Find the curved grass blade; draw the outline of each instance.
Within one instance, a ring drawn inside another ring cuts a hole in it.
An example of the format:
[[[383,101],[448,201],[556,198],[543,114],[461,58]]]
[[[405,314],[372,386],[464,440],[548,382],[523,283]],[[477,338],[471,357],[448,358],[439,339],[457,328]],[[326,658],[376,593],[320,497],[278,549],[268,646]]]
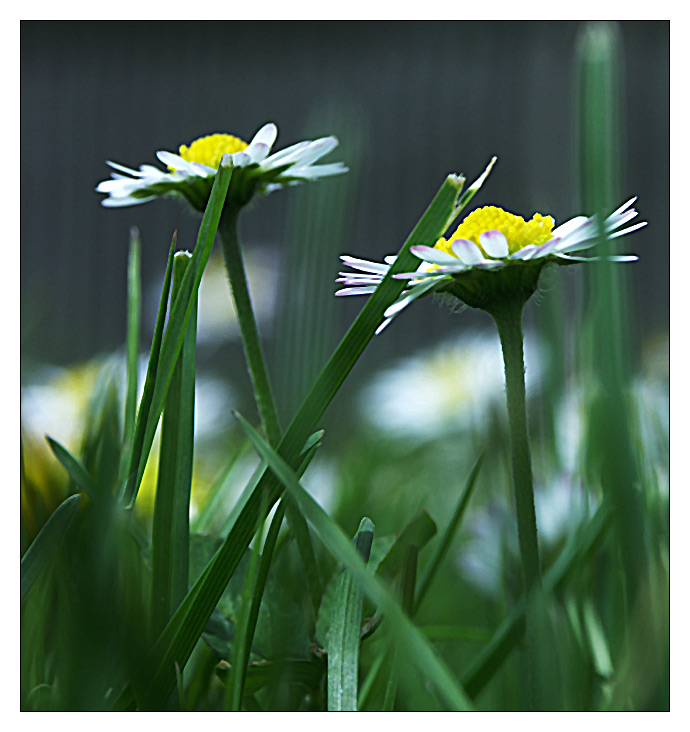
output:
[[[36,581],[52,559],[59,544],[65,535],[78,509],[81,496],[77,494],[66,498],[52,514],[21,559],[20,582],[20,604],[23,604]]]
[[[82,464],[63,446],[51,437],[45,436],[48,444],[58,460],[63,466],[72,480],[94,501],[98,500],[99,494],[99,490],[93,478]]]
[[[327,641],[328,661],[328,711],[357,711],[357,698],[360,642],[364,596],[357,583],[347,570],[343,570],[338,585],[332,619]],[[368,562],[374,531],[374,523],[366,517],[361,521],[353,542],[364,563]]]
[[[449,549],[455,534],[464,515],[472,495],[485,453],[484,451],[478,459],[469,476],[462,494],[433,557],[427,566],[419,585],[414,605],[414,613],[418,610],[439,568]]]
[[[368,571],[361,557],[340,528],[301,486],[294,472],[285,462],[240,415],[236,415],[240,423],[261,456],[269,465],[299,506],[302,513],[312,526],[317,535],[334,557],[344,564],[364,593],[381,608],[398,641],[397,649],[406,662],[432,683],[449,707],[456,710],[467,710],[472,708],[471,702],[451,672],[421,633],[406,616],[397,600],[383,583]]]

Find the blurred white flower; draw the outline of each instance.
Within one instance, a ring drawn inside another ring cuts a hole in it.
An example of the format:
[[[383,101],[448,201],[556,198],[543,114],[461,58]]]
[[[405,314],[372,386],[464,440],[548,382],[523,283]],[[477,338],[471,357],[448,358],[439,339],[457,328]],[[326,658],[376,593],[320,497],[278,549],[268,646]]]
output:
[[[433,439],[451,431],[467,428],[485,420],[492,409],[502,408],[504,393],[503,364],[498,336],[489,332],[477,332],[464,334],[412,356],[401,359],[397,365],[377,373],[362,391],[358,401],[360,412],[369,423],[381,430],[396,436],[407,436],[419,439]],[[532,391],[538,386],[541,376],[542,349],[534,336],[527,333],[525,351],[527,390]]]

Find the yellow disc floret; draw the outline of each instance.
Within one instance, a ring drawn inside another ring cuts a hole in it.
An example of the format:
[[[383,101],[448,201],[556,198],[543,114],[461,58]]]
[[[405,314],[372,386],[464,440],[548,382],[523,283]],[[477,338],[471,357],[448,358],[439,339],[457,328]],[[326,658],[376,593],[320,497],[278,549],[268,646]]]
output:
[[[179,154],[185,161],[199,163],[206,166],[218,169],[223,154],[227,153],[231,154],[244,151],[249,145],[239,138],[231,135],[218,133],[205,136],[193,141],[190,146],[180,145]]]
[[[544,216],[536,212],[530,221],[526,221],[520,216],[515,215],[495,206],[485,206],[474,211],[467,216],[448,240],[441,238],[434,246],[452,255],[451,245],[454,240],[461,239],[466,239],[471,241],[481,248],[479,237],[482,233],[493,230],[498,230],[506,237],[510,255],[530,244],[541,245],[552,239],[552,230],[555,222],[551,216]]]

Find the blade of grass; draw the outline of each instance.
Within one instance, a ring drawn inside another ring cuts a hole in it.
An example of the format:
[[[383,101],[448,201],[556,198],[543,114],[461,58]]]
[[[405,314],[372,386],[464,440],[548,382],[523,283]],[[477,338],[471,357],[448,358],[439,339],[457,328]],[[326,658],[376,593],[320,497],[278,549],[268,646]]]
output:
[[[95,481],[83,465],[63,446],[51,437],[46,436],[46,439],[53,453],[65,469],[72,480],[88,495],[91,500],[96,501],[99,497],[99,490]]]
[[[450,709],[463,710],[471,709],[472,705],[450,670],[438,656],[419,630],[410,621],[389,589],[369,571],[358,553],[339,526],[334,522],[302,487],[294,472],[285,462],[240,415],[236,415],[242,426],[257,450],[281,481],[315,531],[318,537],[334,557],[344,564],[354,579],[370,600],[380,606],[390,626],[399,642],[396,647],[409,665],[417,668],[418,672],[432,683]]]
[[[331,624],[327,639],[328,663],[328,711],[357,711],[357,698],[360,642],[364,596],[357,583],[348,571],[344,569],[339,580]],[[369,518],[363,518],[353,541],[356,549],[366,564],[368,561],[374,534],[374,524]]]
[[[152,553],[151,618],[153,631],[157,635],[163,630],[171,615],[187,594],[189,570],[189,512],[193,464],[194,442],[195,365],[197,300],[194,296],[192,311],[165,401],[162,424],[160,458],[152,528]],[[178,252],[175,256],[172,294],[175,299],[191,258],[188,252]]]
[[[259,563],[259,549],[257,545],[251,555],[239,600],[239,608],[233,643],[232,665],[230,669],[230,679],[226,686],[225,711],[240,711],[245,674],[245,656],[249,655],[251,643],[247,647],[247,629],[250,619],[253,591]],[[260,536],[266,515],[264,511],[260,519],[256,534]],[[279,519],[282,521],[282,511]]]
[[[523,637],[525,626],[525,605],[523,600],[495,632],[490,642],[481,652],[463,675],[463,685],[470,698],[475,698],[496,673],[508,655]],[[545,595],[559,591],[570,574],[580,561],[592,552],[602,538],[611,520],[610,509],[603,504],[587,525],[575,533],[554,564],[544,576],[543,589]]]
[[[141,249],[139,233],[137,227],[132,227],[130,234],[130,250],[128,263],[127,286],[127,323],[126,346],[126,386],[125,409],[123,436],[123,446],[120,467],[120,477],[122,477],[130,460],[134,434],[138,389],[138,364],[141,323],[142,296],[141,273]]]
[[[128,462],[121,464],[121,470],[119,478],[120,492],[123,496],[127,482],[131,477],[131,472],[137,468],[141,455],[144,435],[143,426],[147,422],[150,411],[153,395],[162,339],[168,308],[168,303],[172,279],[174,255],[177,241],[177,231],[172,238],[165,271],[159,305],[156,318],[143,390],[135,425],[131,448],[128,452]]]
[[[426,545],[433,537],[437,530],[436,524],[427,512],[423,512],[408,523],[397,538],[377,568],[376,574],[389,580],[393,579],[399,572],[405,568],[411,546],[416,546],[418,551]]]
[[[446,179],[429,206],[401,249],[394,265],[362,310],[323,370],[281,441],[279,452],[289,465],[296,464],[304,445],[318,421],[382,321],[384,312],[397,297],[405,286],[404,282],[391,278],[394,273],[406,271],[418,261],[409,251],[412,245],[433,243],[443,234],[477,190],[476,184],[460,197],[465,178],[450,174]],[[251,539],[261,504],[261,493],[268,490],[273,502],[279,497],[279,481],[267,470],[246,499],[222,545],[165,629],[155,648],[159,671],[151,683],[171,690],[175,686],[171,658],[186,662],[204,627]],[[117,702],[117,708],[130,708],[133,696],[128,687]]]
[[[182,281],[177,295],[172,301],[168,323],[161,344],[157,367],[155,373],[150,407],[147,415],[141,415],[137,422],[135,445],[139,448],[133,452],[129,478],[125,488],[123,498],[125,505],[132,506],[137,494],[174,369],[183,341],[186,327],[192,312],[203,272],[211,252],[232,174],[232,164],[230,156],[225,155],[220,165],[200,227],[196,246]]]
[[[446,555],[467,508],[486,452],[482,452],[468,478],[464,489],[457,505],[432,558],[426,568],[418,589],[416,600],[414,606],[414,613],[418,610],[442,562]]]
[[[258,568],[251,598],[247,598],[246,605],[247,609],[246,616],[241,616],[236,629],[235,653],[233,667],[231,691],[231,702],[229,709],[235,711],[240,711],[246,681],[250,652],[253,641],[261,603],[265,588],[276,542],[285,513],[283,501],[278,506],[270,525],[258,563]],[[250,584],[254,579],[254,565],[253,562],[247,576],[247,585],[251,592]]]
[[[22,606],[30,591],[41,574],[51,561],[55,555],[56,550],[66,533],[78,509],[81,496],[78,494],[67,497],[53,512],[21,559],[20,580],[20,602]]]

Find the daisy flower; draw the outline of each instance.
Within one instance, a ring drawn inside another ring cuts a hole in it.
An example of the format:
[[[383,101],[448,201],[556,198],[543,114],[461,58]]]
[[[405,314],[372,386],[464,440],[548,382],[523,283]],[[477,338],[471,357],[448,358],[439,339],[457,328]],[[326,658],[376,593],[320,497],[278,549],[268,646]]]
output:
[[[592,261],[600,257],[582,257],[575,253],[595,246],[600,236],[599,216],[578,216],[554,228],[555,220],[536,212],[530,221],[495,206],[485,206],[470,213],[448,239],[442,237],[433,247],[420,245],[411,248],[411,252],[422,261],[415,272],[393,274],[395,278],[408,280],[408,285],[398,299],[384,313],[385,320],[376,332],[383,330],[392,318],[417,298],[430,292],[448,292],[472,307],[490,309],[496,301],[516,287],[524,289],[528,297],[534,291],[542,267],[548,262],[560,264]],[[341,296],[372,293],[396,261],[396,256],[385,257],[383,264],[343,255],[340,259],[355,272],[341,272],[337,282],[347,285],[334,294]],[[625,226],[639,214],[632,206],[636,199],[632,198],[609,215],[603,222],[603,232],[607,239],[617,238],[645,226],[646,221]],[[608,256],[610,261],[627,262],[638,260],[636,255]]]
[[[230,134],[212,134],[197,139],[189,145],[181,145],[177,154],[166,151],[157,151],[156,156],[167,167],[164,171],[155,166],[146,164],[135,170],[111,161],[106,161],[114,171],[110,179],[100,182],[95,190],[108,195],[101,203],[108,207],[129,206],[147,202],[164,195],[181,195],[200,211],[204,210],[223,154],[231,155],[234,169],[229,197],[241,205],[246,204],[255,193],[269,193],[284,187],[327,176],[336,175],[348,171],[343,163],[314,164],[338,146],[338,140],[332,136],[298,143],[275,153],[269,154],[277,136],[276,124],[270,123],[263,126],[248,143]]]

